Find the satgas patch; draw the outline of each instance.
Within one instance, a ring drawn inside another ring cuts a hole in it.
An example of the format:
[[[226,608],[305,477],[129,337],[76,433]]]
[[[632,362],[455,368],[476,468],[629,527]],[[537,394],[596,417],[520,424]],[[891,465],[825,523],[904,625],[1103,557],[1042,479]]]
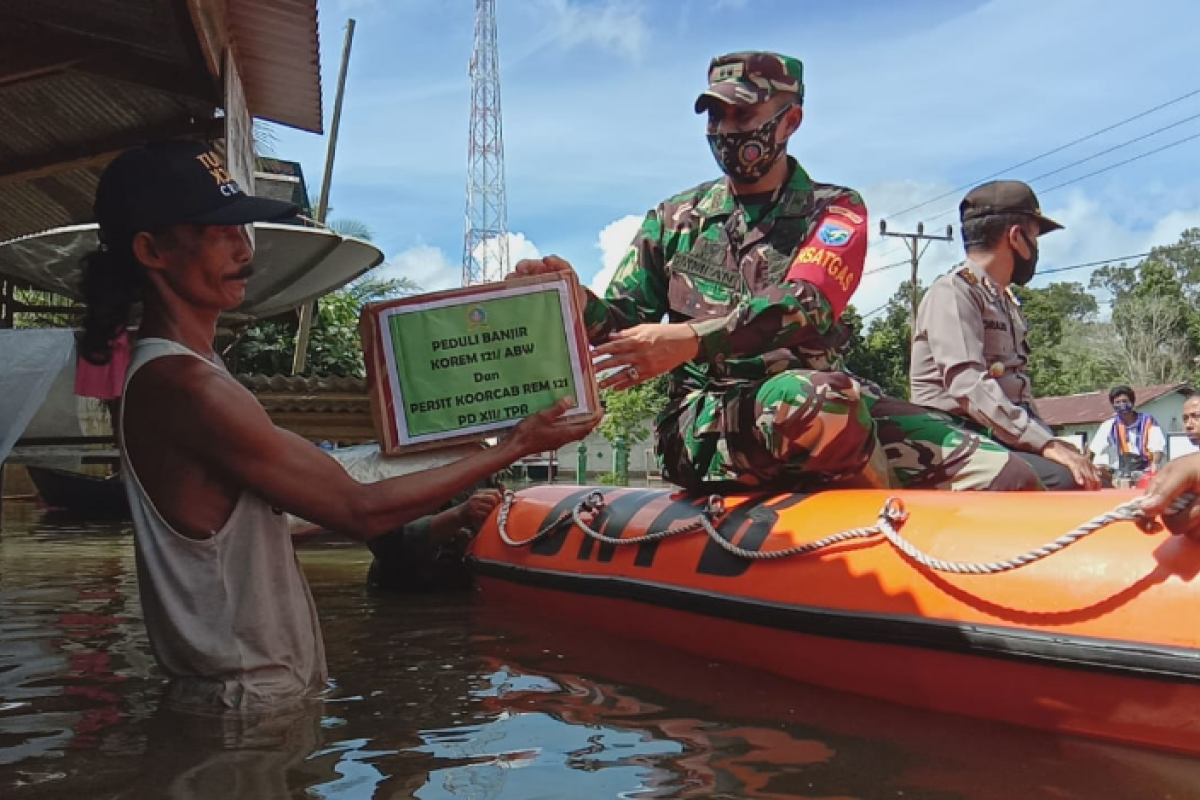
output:
[[[850,243],[854,233],[854,229],[836,220],[825,220],[818,231],[818,238],[822,244],[832,247],[843,247]]]
[[[794,265],[815,265],[826,271],[829,277],[839,285],[843,291],[850,292],[854,283],[854,272],[846,265],[841,256],[824,249],[810,246],[802,249],[798,252],[794,260]]]

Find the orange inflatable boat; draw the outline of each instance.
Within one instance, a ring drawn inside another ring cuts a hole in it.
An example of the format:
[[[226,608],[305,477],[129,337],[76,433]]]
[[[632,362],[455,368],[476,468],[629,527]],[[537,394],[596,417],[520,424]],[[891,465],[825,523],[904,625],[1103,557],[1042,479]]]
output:
[[[519,607],[524,616],[553,614],[573,624],[663,643],[709,658],[745,664],[793,679],[919,707],[1200,755],[1200,544],[1161,532],[1145,532],[1129,519],[1134,492],[1052,494],[844,491],[752,497],[690,498],[667,491],[550,486],[512,494],[472,544],[471,560],[486,602]]]

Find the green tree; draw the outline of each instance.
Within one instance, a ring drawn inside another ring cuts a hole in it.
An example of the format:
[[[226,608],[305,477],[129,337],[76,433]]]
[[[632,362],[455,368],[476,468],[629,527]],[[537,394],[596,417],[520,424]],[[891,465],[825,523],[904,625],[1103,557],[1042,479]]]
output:
[[[1112,299],[1111,326],[1100,330],[1094,342],[1097,351],[1117,378],[1135,385],[1189,380],[1195,378],[1196,356],[1200,351],[1200,227],[1183,231],[1178,243],[1154,248],[1139,264],[1101,268],[1093,274],[1091,286],[1109,293]]]
[[[856,310],[847,310],[842,319],[848,325],[857,327],[843,359],[846,370],[877,383],[891,397],[905,398],[909,397],[910,329],[912,282],[904,281],[882,310],[872,318],[864,330],[863,321]],[[916,288],[918,301],[924,296],[925,288],[918,283]]]
[[[358,329],[359,316],[364,305],[419,293],[422,288],[407,277],[384,279],[369,274],[319,299],[310,335],[304,376],[365,377],[365,368]],[[236,372],[270,375],[290,373],[298,324],[295,316],[287,315],[269,320],[261,320],[240,331],[226,352]],[[374,232],[363,222],[350,217],[331,221],[329,228],[341,235],[371,241]]]
[[[1093,390],[1098,387],[1079,384],[1084,377],[1106,374],[1099,364],[1098,354],[1092,349],[1066,348],[1065,342],[1069,333],[1076,336],[1082,331],[1081,326],[1094,321],[1099,310],[1096,300],[1080,283],[1058,282],[1041,288],[1013,287],[1029,327],[1028,338],[1030,349],[1029,371],[1035,393],[1039,396],[1058,396]],[[1082,344],[1085,340],[1077,339],[1072,344]]]
[[[308,357],[304,374],[334,377],[365,377],[365,370],[358,328],[360,312],[364,305],[420,292],[420,287],[407,278],[388,279],[366,276],[320,299],[310,334]],[[259,321],[242,330],[226,352],[232,367],[236,372],[256,374],[285,374],[291,371],[297,326],[294,314],[286,318]]]
[[[601,393],[601,401],[604,408],[604,416],[598,427],[602,436],[611,443],[615,443],[618,436],[623,436],[630,447],[647,439],[651,433],[651,422],[667,403],[667,376],[663,375],[627,390],[620,391],[606,390]]]
[[[327,223],[328,228],[342,236],[347,237],[351,237],[367,241],[373,241],[374,231],[363,221],[351,218],[340,218],[332,220]]]

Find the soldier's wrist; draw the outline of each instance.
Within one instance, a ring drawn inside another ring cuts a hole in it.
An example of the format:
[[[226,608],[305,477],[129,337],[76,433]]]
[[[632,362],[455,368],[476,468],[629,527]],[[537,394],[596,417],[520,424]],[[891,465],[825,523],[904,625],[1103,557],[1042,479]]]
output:
[[[726,326],[726,319],[717,318],[686,323],[693,331],[696,337],[696,344],[697,348],[695,360],[706,361],[712,361],[715,356],[723,354],[728,355],[729,344],[729,338]]]

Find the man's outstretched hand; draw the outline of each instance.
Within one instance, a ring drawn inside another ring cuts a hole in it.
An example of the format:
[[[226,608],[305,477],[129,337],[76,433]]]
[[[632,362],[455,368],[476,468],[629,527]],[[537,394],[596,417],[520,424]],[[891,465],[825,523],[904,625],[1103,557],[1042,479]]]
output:
[[[563,417],[575,404],[573,398],[562,398],[550,408],[527,417],[515,426],[507,438],[507,444],[518,451],[517,458],[558,449],[567,444],[583,438],[598,424],[598,418]]]

